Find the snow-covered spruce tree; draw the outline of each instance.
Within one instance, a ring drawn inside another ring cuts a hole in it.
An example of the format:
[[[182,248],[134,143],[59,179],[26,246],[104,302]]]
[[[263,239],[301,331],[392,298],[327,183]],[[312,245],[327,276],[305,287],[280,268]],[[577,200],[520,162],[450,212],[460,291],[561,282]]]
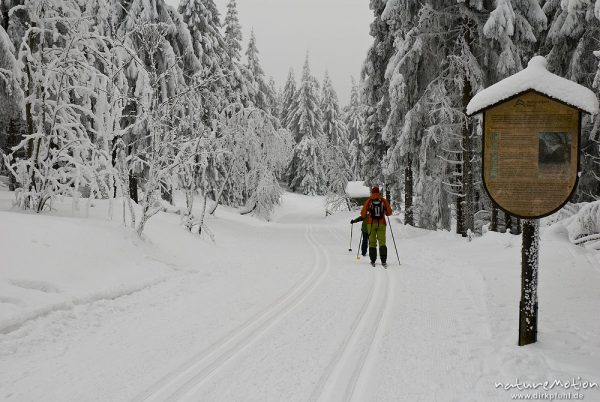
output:
[[[321,100],[321,108],[323,116],[323,131],[329,143],[336,146],[343,146],[347,151],[348,147],[348,130],[343,120],[339,105],[338,98],[328,73],[326,72],[322,87]]]
[[[522,70],[535,51],[535,45],[538,41],[536,35],[543,31],[547,25],[547,19],[538,0],[497,0],[483,28],[484,35],[492,40],[492,44],[496,51],[491,54],[497,54],[490,62],[496,67],[490,70],[494,82]]]
[[[250,106],[251,101],[254,96],[254,90],[249,79],[250,73],[247,67],[241,63],[242,41],[242,30],[238,16],[236,0],[230,0],[227,4],[227,13],[224,21],[225,33],[225,47],[228,55],[227,74],[229,81],[230,91],[229,98],[232,103],[240,102],[246,107]]]
[[[366,122],[365,129],[366,133],[364,145],[365,151],[365,158],[363,166],[363,178],[368,185],[379,185],[386,184],[382,164],[387,148],[382,138],[382,131],[389,113],[388,82],[385,77],[386,68],[393,51],[393,39],[388,24],[381,18],[386,6],[387,0],[370,0],[370,8],[374,14],[374,20],[370,28],[370,35],[374,38],[374,42],[368,53],[361,72],[363,84],[362,91]]]
[[[0,26],[5,33],[0,40],[0,69],[4,70],[0,79],[0,149],[8,153],[10,148],[18,144],[20,138],[24,133],[24,123],[21,110],[22,102],[21,90],[17,81],[18,76],[16,56],[26,29],[27,19],[26,11],[12,8],[22,4],[22,0],[5,0],[0,2]],[[10,187],[14,188],[15,184],[13,175],[10,175]],[[0,158],[0,167],[3,162]]]
[[[122,136],[125,153],[126,168],[129,173],[127,180],[128,191],[125,195],[138,203],[138,182],[144,180],[146,172],[142,164],[136,163],[142,151],[143,142],[138,139],[147,135],[145,126],[140,121],[139,117],[142,113],[140,99],[149,97],[147,70],[151,68],[149,55],[145,53],[148,47],[140,41],[139,28],[149,24],[159,24],[166,40],[161,43],[162,51],[154,56],[156,67],[160,72],[160,97],[165,100],[178,94],[181,86],[191,82],[196,83],[200,70],[200,64],[193,47],[192,37],[183,18],[173,7],[169,6],[162,0],[118,0],[114,9],[114,22],[117,39],[124,48],[132,49],[125,71],[129,89],[125,111],[120,123],[129,130]],[[198,113],[198,109],[187,111]],[[168,190],[165,198],[170,198]],[[209,92],[205,86],[204,94]],[[206,118],[206,113],[201,114]]]
[[[8,27],[8,12],[9,8],[7,3],[5,5],[3,1],[1,5],[0,3],[0,27],[1,27],[5,30],[5,32]]]
[[[364,157],[363,142],[364,144],[364,108],[360,100],[359,88],[355,81],[354,77],[351,77],[352,86],[350,104],[345,108],[344,115],[344,120],[349,131],[350,151],[350,158],[351,180],[359,180],[361,177],[362,165]]]
[[[600,38],[600,25],[594,14],[594,10],[599,8],[598,1],[567,0],[560,2],[546,2],[543,9],[549,20],[549,27],[545,42],[540,41],[542,46],[542,55],[547,53],[548,67],[554,73],[579,83],[589,88],[593,87],[595,73],[597,69],[597,60],[592,54],[599,49],[598,38]],[[600,150],[598,146],[598,120],[584,114],[582,122],[582,174],[579,181],[574,201],[591,201],[600,194],[600,183],[595,175],[600,157]]]
[[[15,76],[16,76],[15,71],[17,68],[17,61],[15,57],[15,50],[5,29],[0,25],[0,94],[7,96],[12,94],[17,88]]]
[[[450,190],[456,197],[458,231],[464,233],[462,209],[466,207],[466,228],[473,230],[474,203],[476,190],[476,161],[474,157],[475,141],[473,126],[463,113],[470,98],[483,84],[484,78],[481,66],[487,51],[480,38],[481,29],[478,14],[483,13],[479,2],[456,2],[449,0],[432,3],[405,2],[397,1],[390,2],[384,14],[385,19],[393,30],[396,38],[396,52],[389,64],[386,75],[390,82],[391,111],[383,135],[390,148],[387,157],[387,171],[398,178],[404,169],[407,221],[410,222],[412,190],[416,192],[417,217],[421,226],[449,228],[449,215],[447,195],[444,191],[444,181],[452,186]],[[444,143],[451,131],[457,141]],[[412,185],[413,171],[418,172],[414,189]],[[455,180],[445,180],[448,175]],[[437,60],[437,64],[428,61]]]
[[[247,64],[246,64],[249,74],[249,80],[254,89],[254,93],[252,101],[255,106],[267,112],[270,112],[271,106],[271,97],[268,83],[263,69],[260,63],[259,57],[259,53],[256,42],[254,31],[252,31],[246,52]]]
[[[83,15],[77,2],[68,0],[51,2],[39,0],[25,1],[20,11],[25,14],[29,22],[29,28],[25,32],[18,55],[20,79],[24,94],[23,108],[25,112],[27,134],[11,155],[10,168],[21,188],[16,194],[18,205],[41,213],[58,196],[66,195],[73,196],[75,203],[83,188],[88,188],[92,197],[108,192],[105,178],[107,165],[99,162],[107,159],[95,142],[96,137],[86,124],[95,118],[88,105],[97,101],[99,92],[107,90],[100,85],[106,82],[105,68],[100,69],[92,56],[102,52],[97,48],[104,46],[104,39],[90,31],[89,18]]]
[[[29,21],[27,11],[26,9],[22,7],[24,0],[7,0],[0,2],[0,8],[4,10],[4,27],[17,52],[25,35],[26,30],[29,28]]]
[[[91,77],[93,87],[97,89],[95,99],[90,99],[81,106],[90,111],[91,115],[84,118],[98,151],[91,161],[98,171],[98,177],[105,185],[101,187],[102,197],[109,199],[109,217],[113,216],[114,204],[113,199],[119,195],[128,194],[128,172],[125,168],[125,149],[123,137],[128,131],[128,127],[122,125],[129,89],[126,71],[126,67],[132,60],[134,51],[123,44],[122,40],[117,40],[114,25],[114,15],[112,5],[109,0],[94,0],[86,2],[84,11],[89,24],[88,31],[97,36],[95,52],[88,55],[89,62],[97,69],[105,73]],[[123,219],[126,224],[126,211],[129,210],[132,227],[134,216],[130,197],[123,197]]]
[[[269,79],[267,88],[268,88],[267,98],[269,107],[267,112],[278,119],[280,118],[281,100],[280,100],[275,81],[272,75]]]
[[[22,5],[24,0],[3,0],[0,4],[0,25],[5,31],[9,32],[10,20],[15,17],[10,15],[12,9],[16,6]]]
[[[543,2],[535,0],[498,0],[495,4],[495,8],[491,11],[483,29],[483,34],[492,41],[489,45],[491,51],[488,56],[489,64],[496,68],[489,68],[485,71],[489,82],[494,83],[521,70],[525,66],[532,56],[541,52],[541,46],[545,41],[537,39],[543,38],[548,20],[541,6],[548,10],[548,15],[558,2],[554,0]],[[491,230],[495,230],[497,226],[498,209],[492,204]],[[510,217],[505,214],[505,221],[509,221]]]
[[[287,171],[288,183],[292,191],[297,191],[308,195],[323,194],[325,190],[326,180],[324,169],[325,148],[326,140],[323,130],[323,123],[322,114],[319,102],[318,83],[315,77],[311,73],[308,55],[307,55],[300,84],[296,93],[288,126],[294,137],[295,144],[292,159]]]
[[[15,145],[18,141],[19,133],[14,132],[21,115],[20,107],[22,99],[22,92],[18,82],[18,72],[17,61],[15,55],[15,49],[4,27],[0,23],[0,155],[3,153],[9,153],[9,148]],[[3,163],[3,161],[0,157],[0,170]]]
[[[134,60],[138,66],[138,76],[145,81],[146,92],[141,92],[136,100],[138,112],[137,125],[139,146],[133,161],[141,166],[146,178],[143,196],[141,202],[142,214],[136,228],[138,235],[142,234],[148,221],[163,208],[161,201],[161,193],[172,188],[173,183],[177,176],[177,169],[181,163],[193,163],[196,156],[187,152],[184,159],[181,153],[187,146],[187,137],[177,135],[181,120],[186,118],[185,108],[186,100],[184,95],[188,93],[188,87],[178,77],[181,72],[176,69],[177,61],[164,58],[165,49],[169,48],[166,34],[170,28],[165,24],[148,22],[143,24],[130,33],[133,40],[140,45],[140,49],[145,58]],[[165,96],[164,83],[172,80],[176,84],[170,88],[169,96]],[[162,62],[175,63],[165,66]]]
[[[589,138],[594,144],[590,145],[590,149],[587,153],[592,156],[587,156],[588,161],[590,161],[591,169],[595,180],[600,183],[600,174],[594,173],[600,171],[600,156],[595,156],[600,154],[600,118],[596,118],[593,126],[591,130]],[[600,45],[597,45],[597,49],[594,53],[598,60],[598,64],[593,84],[593,86],[597,91],[600,98]],[[600,20],[600,1],[596,0],[595,9],[595,15],[598,20]],[[591,193],[591,197],[597,200],[600,199],[600,189],[596,188],[598,190]]]
[[[395,49],[384,73],[388,82],[388,96],[390,100],[390,109],[382,129],[382,137],[389,148],[385,158],[384,165],[387,173],[394,178],[392,188],[393,193],[401,194],[400,178],[403,178],[405,224],[414,225],[414,190],[413,171],[419,169],[418,150],[423,131],[424,116],[425,112],[418,101],[425,89],[428,82],[432,80],[435,63],[422,63],[423,36],[419,27],[419,15],[422,5],[416,1],[404,2],[393,0],[388,2],[381,16],[388,25],[389,33],[395,40]]]
[[[348,129],[343,119],[338,102],[338,98],[328,73],[326,72],[322,87],[321,100],[321,108],[323,115],[323,130],[327,144],[325,154],[324,166],[327,184],[326,202],[328,211],[332,212],[338,209],[346,203],[345,189],[351,177],[348,134]]]
[[[451,55],[444,60],[441,74],[432,82],[423,96],[423,101],[430,106],[430,112],[425,116],[426,120],[419,156],[421,163],[417,182],[420,202],[423,207],[419,214],[419,223],[422,227],[451,229],[449,206],[451,196],[455,199],[457,232],[467,236],[467,230],[474,231],[475,199],[477,193],[476,178],[479,167],[477,158],[474,154],[474,150],[479,148],[477,135],[469,118],[464,115],[464,109],[472,95],[474,89],[482,86],[483,78],[477,62],[469,47],[464,40],[467,34],[457,35],[457,41]],[[468,25],[456,25],[461,29],[469,29]]]
[[[281,111],[280,118],[281,124],[284,128],[288,128],[290,123],[290,118],[292,114],[293,103],[295,98],[296,92],[296,81],[293,69],[290,68],[285,86],[284,86],[281,104]]]
[[[242,105],[251,105],[247,108],[258,107],[269,115],[276,113],[277,105],[275,93],[271,91],[258,58],[258,51],[254,34],[252,34],[247,53],[248,63],[240,69],[243,85],[248,88],[246,101],[237,102],[233,99],[233,105],[224,109],[225,113],[231,113]],[[214,181],[211,191],[215,201],[214,207],[208,213],[214,213],[215,208],[221,203],[237,207],[245,205],[250,197],[253,190],[249,188],[240,188],[238,183],[245,183],[250,171],[248,166],[244,167],[240,165],[238,170],[236,166],[246,158],[237,154],[235,161],[225,155],[219,157],[214,160],[219,173],[219,180]],[[224,120],[221,113],[218,123],[218,130],[224,129]],[[223,136],[219,132],[218,137]]]
[[[222,135],[225,163],[229,167],[226,180],[230,183],[229,197],[233,199],[229,201],[229,205],[243,206],[243,213],[251,213],[268,220],[274,207],[280,202],[280,198],[283,192],[279,185],[277,177],[288,164],[291,148],[291,136],[288,130],[278,128],[279,122],[276,118],[261,109],[255,108],[241,108],[237,105],[232,105],[223,111],[221,118]],[[216,201],[219,202],[222,192],[222,188]]]
[[[224,21],[225,31],[225,43],[227,52],[232,60],[241,60],[242,45],[241,44],[243,38],[242,33],[242,29],[239,21],[236,0],[229,0],[227,4],[227,13]]]
[[[194,53],[201,63],[201,70],[200,77],[206,84],[202,93],[203,100],[204,120],[205,124],[209,126],[217,119],[220,112],[226,105],[227,94],[230,90],[229,83],[224,69],[227,65],[228,56],[224,38],[221,32],[221,26],[218,10],[213,0],[182,0],[178,9],[188,27],[191,36]]]

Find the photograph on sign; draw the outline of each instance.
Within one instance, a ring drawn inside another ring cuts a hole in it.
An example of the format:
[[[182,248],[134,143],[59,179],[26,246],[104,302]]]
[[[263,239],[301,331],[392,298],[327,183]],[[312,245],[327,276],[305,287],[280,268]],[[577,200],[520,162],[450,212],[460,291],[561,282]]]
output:
[[[572,137],[570,133],[562,132],[542,132],[539,138],[539,175],[568,175],[571,162],[571,157]]]

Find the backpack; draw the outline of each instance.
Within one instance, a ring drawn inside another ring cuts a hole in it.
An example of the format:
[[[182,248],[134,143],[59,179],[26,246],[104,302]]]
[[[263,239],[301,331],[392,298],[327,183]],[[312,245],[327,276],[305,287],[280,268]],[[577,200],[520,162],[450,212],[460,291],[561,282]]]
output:
[[[383,201],[380,199],[375,199],[371,201],[369,208],[369,215],[370,215],[372,219],[376,219],[377,220],[383,218],[384,212],[384,208]]]

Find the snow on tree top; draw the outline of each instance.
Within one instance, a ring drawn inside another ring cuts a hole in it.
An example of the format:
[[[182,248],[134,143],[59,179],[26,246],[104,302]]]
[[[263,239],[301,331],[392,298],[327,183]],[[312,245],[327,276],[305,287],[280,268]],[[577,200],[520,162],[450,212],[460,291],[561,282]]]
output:
[[[527,68],[481,91],[472,98],[467,107],[467,114],[472,115],[482,111],[504,100],[529,90],[533,90],[582,110],[590,114],[597,114],[599,110],[598,98],[594,92],[587,88],[574,82],[551,73],[547,69],[547,60],[542,56],[535,56],[529,62]]]
[[[347,195],[351,198],[362,198],[370,196],[370,189],[366,186],[365,186],[363,181],[351,181],[347,183],[345,191]]]

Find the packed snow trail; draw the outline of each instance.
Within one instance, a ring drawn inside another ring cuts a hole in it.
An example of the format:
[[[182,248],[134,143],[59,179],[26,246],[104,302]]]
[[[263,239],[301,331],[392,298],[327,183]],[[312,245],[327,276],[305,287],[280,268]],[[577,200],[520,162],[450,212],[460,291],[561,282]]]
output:
[[[283,296],[256,316],[252,317],[217,343],[212,345],[199,355],[194,357],[191,361],[155,385],[152,389],[139,399],[144,400],[179,400],[186,396],[193,395],[194,391],[215,374],[220,368],[232,360],[256,340],[285,317],[299,304],[307,298],[323,277],[327,274],[328,265],[324,269],[321,265],[321,255],[326,255],[315,241],[312,236],[312,227],[307,225],[306,239],[315,252],[316,258],[312,269],[307,276]]]
[[[510,401],[510,393],[494,388],[494,382],[526,378],[550,380],[575,375],[598,381],[600,346],[593,340],[600,336],[600,323],[580,318],[593,315],[598,302],[599,265],[595,255],[590,255],[564,242],[564,232],[552,231],[545,237],[549,245],[542,248],[541,305],[549,309],[541,311],[539,345],[522,349],[515,346],[519,275],[518,237],[491,233],[470,243],[450,233],[429,232],[400,225],[397,219],[391,219],[403,264],[400,268],[392,259],[387,270],[370,266],[366,257],[357,262],[355,252],[348,253],[348,222],[357,212],[345,212],[324,218],[320,198],[287,194],[272,223],[265,223],[221,207],[209,224],[215,235],[216,245],[183,232],[175,215],[161,214],[149,223],[147,244],[155,244],[156,252],[145,251],[153,264],[164,262],[169,275],[120,297],[95,298],[33,317],[0,335],[0,399],[10,401],[424,401]],[[88,231],[95,231],[96,218],[73,221]],[[65,289],[48,277],[46,283],[59,297]],[[564,338],[556,339],[561,323],[568,324]],[[62,221],[52,218],[52,226],[60,232]],[[80,243],[73,248],[99,247],[103,245]],[[572,269],[572,275],[561,273],[564,264]],[[118,252],[129,256],[125,242]],[[72,272],[85,275],[85,265]],[[544,290],[556,295],[556,301],[546,296]],[[23,223],[33,218],[46,218],[23,216]],[[588,394],[586,401],[599,395]]]

